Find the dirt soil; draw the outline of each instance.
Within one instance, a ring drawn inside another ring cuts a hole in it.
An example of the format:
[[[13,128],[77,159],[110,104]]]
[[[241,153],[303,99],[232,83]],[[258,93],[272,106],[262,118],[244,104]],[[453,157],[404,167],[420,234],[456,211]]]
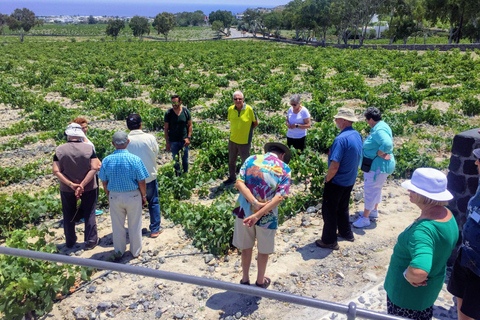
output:
[[[309,208],[308,212],[301,212],[281,225],[277,233],[275,253],[270,256],[266,274],[272,279],[272,285],[267,289],[335,302],[346,303],[383,281],[396,238],[420,213],[418,208],[409,202],[408,192],[399,186],[401,181],[388,180],[385,186],[378,219],[365,229],[354,229],[355,242],[342,241],[339,237],[340,250],[334,251],[316,247],[315,242],[321,235],[323,223],[319,206]],[[165,280],[102,270],[92,276],[93,281],[83,285],[76,292],[57,303],[45,319],[102,319],[109,317],[122,320],[139,319],[249,319],[320,319],[328,314],[324,311],[259,297],[253,297],[232,292]],[[224,257],[213,257],[194,248],[180,227],[163,218],[162,225],[166,230],[157,238],[152,240],[145,233],[143,252],[137,260],[127,251],[120,263],[220,280],[232,283],[239,283],[241,276],[240,255],[235,251]],[[54,240],[63,254],[94,259],[107,260],[113,252],[110,216],[106,213],[97,217],[100,243],[94,250],[84,251],[83,243],[69,250],[65,247],[61,225],[62,221],[48,221],[57,234]],[[352,198],[358,199],[350,207],[351,221],[355,221],[357,212],[363,209],[363,183],[358,182],[352,193]],[[256,275],[256,262],[253,258],[250,274],[252,285]],[[79,238],[82,239],[83,223],[77,226]],[[149,220],[146,210],[143,227],[148,228]]]

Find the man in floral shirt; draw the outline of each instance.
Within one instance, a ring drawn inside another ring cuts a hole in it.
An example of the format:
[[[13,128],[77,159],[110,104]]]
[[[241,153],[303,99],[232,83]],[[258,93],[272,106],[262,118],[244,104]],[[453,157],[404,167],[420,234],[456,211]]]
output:
[[[274,251],[274,239],[278,223],[278,205],[288,196],[291,179],[291,170],[288,165],[291,157],[290,149],[281,143],[267,143],[264,148],[266,154],[252,156],[247,159],[240,170],[240,174],[236,182],[236,188],[241,192],[232,214],[236,215],[233,239],[233,245],[241,250],[243,277],[240,284],[250,285],[249,272],[255,238],[257,238],[258,258],[258,270],[256,283],[257,287],[267,288],[271,281],[265,274],[269,254]]]

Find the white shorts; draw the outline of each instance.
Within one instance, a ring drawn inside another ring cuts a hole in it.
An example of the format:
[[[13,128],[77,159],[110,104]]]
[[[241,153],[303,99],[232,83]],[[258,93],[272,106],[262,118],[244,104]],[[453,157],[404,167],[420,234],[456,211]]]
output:
[[[253,248],[255,241],[255,237],[257,240],[257,248],[259,253],[264,254],[270,254],[274,252],[274,244],[276,229],[268,229],[260,227],[256,225],[249,227],[243,224],[243,220],[237,217],[235,221],[233,239],[233,245],[241,250]]]

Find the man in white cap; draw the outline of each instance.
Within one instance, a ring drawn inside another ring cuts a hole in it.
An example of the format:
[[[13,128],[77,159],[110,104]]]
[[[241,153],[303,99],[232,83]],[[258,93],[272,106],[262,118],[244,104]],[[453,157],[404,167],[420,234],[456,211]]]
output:
[[[83,216],[85,223],[84,241],[86,250],[93,249],[98,243],[98,238],[95,214],[97,199],[97,184],[95,179],[93,179],[96,172],[97,156],[92,146],[82,142],[85,136],[80,125],[72,122],[67,128],[65,132],[68,142],[58,147],[55,152],[53,164],[53,173],[60,179],[60,191],[64,221],[64,230],[66,241],[66,245],[69,249],[74,246],[77,240],[75,232],[75,222],[78,222],[82,217],[78,215],[77,199],[81,199]]]
[[[129,141],[127,133],[123,131],[118,131],[113,134],[112,143],[116,149],[113,154],[106,157],[103,162],[99,173],[99,177],[102,181],[104,189],[108,196],[112,223],[113,241],[115,253],[115,260],[119,260],[126,251],[126,242],[125,219],[128,218],[128,227],[130,243],[130,251],[134,258],[140,255],[142,247],[141,221],[142,213],[142,208],[146,203],[146,185],[145,180],[149,175],[142,161],[139,157],[128,152],[127,147]]]
[[[336,137],[329,151],[328,160],[328,170],[325,179],[325,185],[323,194],[322,211],[324,225],[321,239],[316,241],[316,245],[323,248],[338,250],[337,233],[338,227],[338,235],[348,241],[355,241],[349,220],[349,203],[351,192],[357,176],[358,170],[362,155],[362,139],[359,133],[351,127],[354,122],[358,121],[352,109],[346,108],[339,108],[337,113],[334,117],[337,128],[341,130],[340,134]]]

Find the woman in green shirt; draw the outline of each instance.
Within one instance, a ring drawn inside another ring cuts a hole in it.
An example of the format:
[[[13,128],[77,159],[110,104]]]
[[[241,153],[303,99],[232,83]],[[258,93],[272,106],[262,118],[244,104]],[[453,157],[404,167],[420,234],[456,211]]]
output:
[[[410,191],[410,201],[418,206],[421,210],[420,216],[408,227],[399,236],[392,255],[384,286],[387,293],[387,308],[389,314],[405,317],[410,319],[423,320],[431,319],[433,315],[433,305],[438,296],[445,279],[446,263],[458,239],[458,226],[450,210],[444,207],[453,196],[447,189],[447,180],[445,175],[438,170],[431,168],[420,168],[414,171],[412,179],[402,182],[402,186]]]

